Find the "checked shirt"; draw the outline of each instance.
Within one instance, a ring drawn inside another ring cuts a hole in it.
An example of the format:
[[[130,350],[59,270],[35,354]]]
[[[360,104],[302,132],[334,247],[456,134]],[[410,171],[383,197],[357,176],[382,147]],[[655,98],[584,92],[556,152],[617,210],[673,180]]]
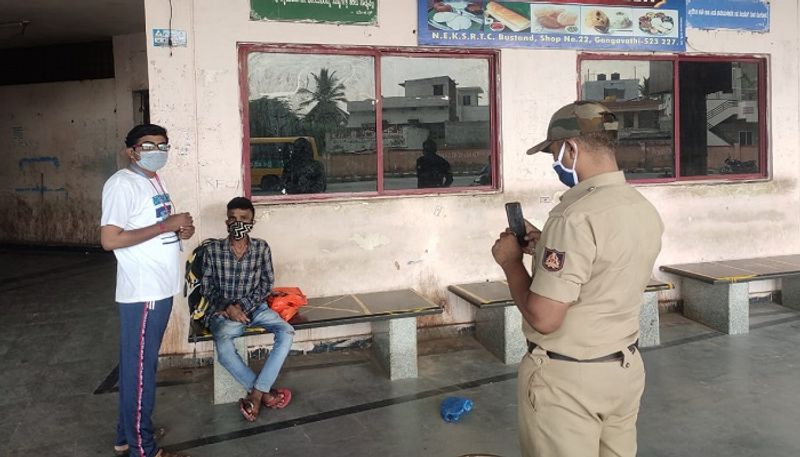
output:
[[[238,303],[249,318],[253,310],[261,304],[265,303],[274,283],[274,275],[270,248],[266,241],[255,238],[249,238],[249,245],[247,250],[241,259],[237,259],[232,251],[229,238],[212,241],[207,247],[204,262],[202,282],[203,294],[210,302],[208,317],[224,310],[228,305]]]

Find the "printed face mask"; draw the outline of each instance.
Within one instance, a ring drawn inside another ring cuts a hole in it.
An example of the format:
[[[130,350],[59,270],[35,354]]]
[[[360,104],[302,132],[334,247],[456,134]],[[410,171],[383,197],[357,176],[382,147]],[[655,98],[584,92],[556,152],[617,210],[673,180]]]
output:
[[[140,153],[140,158],[137,162],[137,165],[143,169],[152,172],[156,172],[165,166],[167,162],[168,156],[167,152],[161,151],[155,151],[151,152],[144,152]]]
[[[252,229],[254,224],[251,222],[238,221],[234,221],[228,224],[228,232],[232,237],[233,239],[238,240],[243,239]]]
[[[578,150],[576,145],[575,147],[575,159],[573,164],[573,168],[566,168],[562,162],[565,152],[566,142],[564,142],[561,147],[557,161],[552,165],[558,176],[560,181],[567,186],[571,188],[578,184],[579,181],[578,176],[575,170],[578,158]]]

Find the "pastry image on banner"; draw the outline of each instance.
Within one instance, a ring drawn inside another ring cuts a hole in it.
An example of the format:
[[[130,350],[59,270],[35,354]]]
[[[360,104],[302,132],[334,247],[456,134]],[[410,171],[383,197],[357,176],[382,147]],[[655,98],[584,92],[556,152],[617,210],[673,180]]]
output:
[[[502,31],[502,28],[493,25],[496,23],[501,24],[507,31],[516,32],[531,32],[530,4],[518,2],[502,2],[488,1],[485,7],[485,12],[487,19],[487,23],[490,23],[491,31]]]
[[[546,4],[540,5],[532,4],[531,31],[535,33],[570,33],[574,34],[580,32],[580,8],[575,5],[560,5]]]
[[[633,18],[637,16],[631,9],[625,8],[613,8],[583,7],[581,10],[582,32],[587,35],[612,35],[631,36],[635,34]]]

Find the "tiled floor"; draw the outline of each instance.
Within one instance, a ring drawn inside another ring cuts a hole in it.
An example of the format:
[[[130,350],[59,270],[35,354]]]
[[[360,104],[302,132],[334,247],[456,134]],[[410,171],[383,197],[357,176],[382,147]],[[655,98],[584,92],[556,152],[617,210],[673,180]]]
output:
[[[245,423],[234,405],[211,406],[211,368],[161,370],[155,422],[168,428],[162,445],[197,456],[455,456],[481,452],[506,456],[519,456],[516,433],[515,367],[504,366],[468,336],[420,343],[419,379],[389,382],[365,349],[290,357],[278,383],[293,389],[295,397],[288,409],[265,411],[255,424]],[[0,456],[110,456],[118,402],[111,373],[116,365],[118,323],[113,298],[115,266],[112,256],[98,254],[0,251],[0,321],[5,324],[0,340]],[[662,346],[645,350],[647,385],[639,422],[639,456],[800,456],[800,415],[799,374],[800,313],[770,303],[751,307],[751,333],[730,338],[675,314],[662,315]],[[446,424],[438,415],[438,403],[447,395],[467,396],[475,401],[475,409],[459,424]]]

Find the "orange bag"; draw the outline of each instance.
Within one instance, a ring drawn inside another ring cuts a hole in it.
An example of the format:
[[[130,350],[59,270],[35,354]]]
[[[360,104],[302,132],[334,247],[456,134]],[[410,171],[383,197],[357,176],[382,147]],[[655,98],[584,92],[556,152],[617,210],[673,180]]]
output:
[[[280,315],[287,322],[292,319],[301,307],[308,303],[307,298],[298,287],[274,287],[267,301],[271,309]]]

